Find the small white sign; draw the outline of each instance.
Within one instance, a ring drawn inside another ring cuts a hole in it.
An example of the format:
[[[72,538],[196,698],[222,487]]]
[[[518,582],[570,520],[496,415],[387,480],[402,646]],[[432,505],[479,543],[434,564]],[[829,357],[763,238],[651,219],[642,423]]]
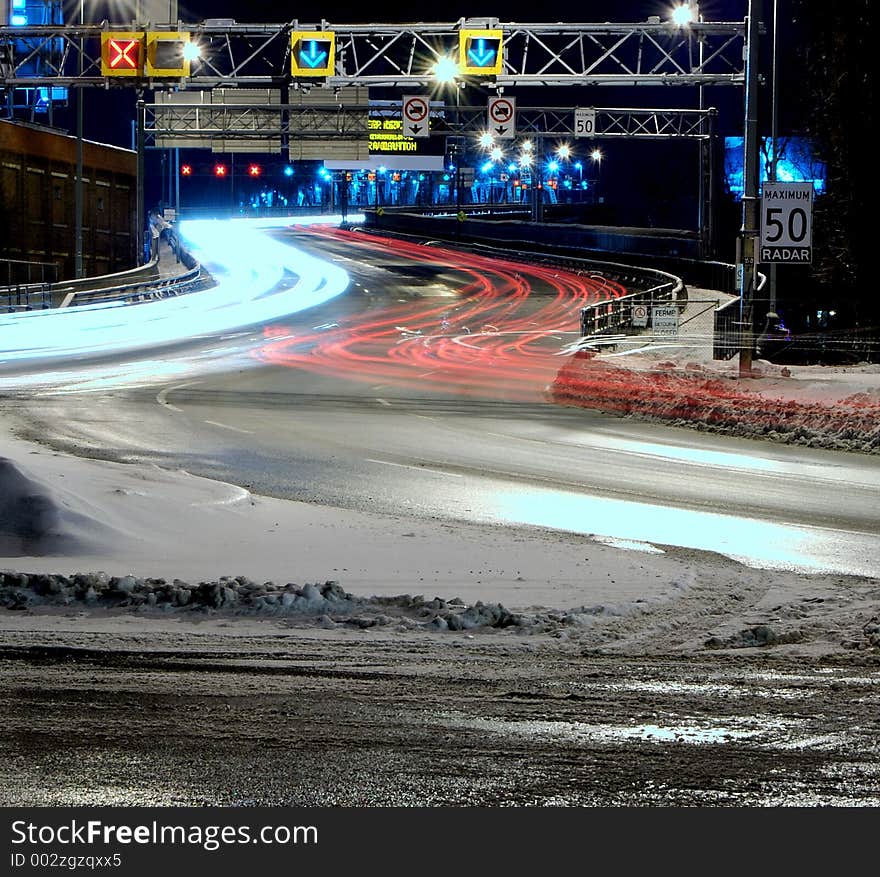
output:
[[[813,183],[765,182],[763,186],[761,205],[761,226],[759,263],[791,263],[800,264],[812,262],[812,211]]]
[[[416,138],[430,137],[430,100],[428,96],[408,96],[403,98],[402,109],[402,132],[404,136]]]
[[[677,337],[679,329],[679,312],[677,307],[673,306],[654,306],[651,310],[651,325],[654,336],[669,337]]]
[[[596,110],[593,108],[576,108],[574,116],[574,137],[591,137],[595,135],[596,131]]]
[[[488,132],[496,139],[514,139],[516,134],[515,109],[515,97],[491,97],[488,102],[488,117],[487,122]]]
[[[632,326],[638,328],[643,328],[647,326],[648,318],[648,305],[636,304],[638,305],[633,305],[631,319]]]

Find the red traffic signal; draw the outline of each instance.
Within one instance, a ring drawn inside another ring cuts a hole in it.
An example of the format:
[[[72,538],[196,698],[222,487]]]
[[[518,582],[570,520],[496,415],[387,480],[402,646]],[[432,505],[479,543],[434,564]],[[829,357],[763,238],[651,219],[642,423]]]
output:
[[[255,178],[261,176],[261,169],[260,165],[256,164],[250,164],[248,168],[248,173],[250,177]]]
[[[180,168],[180,172],[181,176],[191,176],[193,172],[192,166],[188,164],[183,164]]]
[[[225,177],[227,174],[227,167],[223,164],[216,164],[214,168],[214,175],[219,178]]]

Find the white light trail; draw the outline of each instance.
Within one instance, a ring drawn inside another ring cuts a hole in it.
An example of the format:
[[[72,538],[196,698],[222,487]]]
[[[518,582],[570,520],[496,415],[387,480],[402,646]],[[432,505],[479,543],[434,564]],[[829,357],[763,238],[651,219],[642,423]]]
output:
[[[208,267],[219,283],[210,289],[131,306],[121,302],[87,305],[64,309],[0,315],[0,358],[6,365],[51,360],[62,366],[60,360],[110,354],[122,354],[222,333],[275,320],[321,304],[344,292],[350,282],[347,272],[339,266],[310,255],[268,236],[266,230],[292,224],[292,219],[275,220],[213,220],[184,222],[179,232],[200,262]],[[296,220],[297,224],[339,222],[341,218],[324,216]],[[286,271],[298,278],[291,287],[277,288]]]

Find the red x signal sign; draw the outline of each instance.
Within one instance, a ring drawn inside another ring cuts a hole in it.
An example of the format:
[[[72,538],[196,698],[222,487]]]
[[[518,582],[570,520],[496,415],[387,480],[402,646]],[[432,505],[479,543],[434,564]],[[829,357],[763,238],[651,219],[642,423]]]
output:
[[[143,72],[143,57],[144,33],[105,32],[101,34],[101,68],[103,76],[125,76],[134,77],[141,76]]]

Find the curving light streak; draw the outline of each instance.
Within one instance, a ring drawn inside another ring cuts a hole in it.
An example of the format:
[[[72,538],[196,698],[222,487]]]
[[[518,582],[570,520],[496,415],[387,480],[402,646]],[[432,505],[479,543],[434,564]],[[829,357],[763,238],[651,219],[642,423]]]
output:
[[[561,333],[577,333],[580,309],[586,304],[610,300],[627,293],[620,284],[603,277],[507,259],[488,258],[462,251],[370,236],[369,240],[344,230],[316,229],[314,234],[344,241],[347,247],[373,252],[382,252],[453,273],[461,278],[453,299],[422,298],[341,320],[334,330],[294,335],[277,326],[266,329],[267,343],[257,354],[263,361],[356,380],[455,393],[519,399],[539,399],[557,372]]]
[[[185,221],[179,232],[197,258],[210,269],[219,282],[209,289],[132,306],[119,302],[86,305],[60,310],[24,312],[0,316],[0,363],[7,364],[128,353],[269,322],[321,304],[345,291],[350,281],[345,269],[271,238],[265,230],[290,224],[290,220],[236,220]],[[278,286],[287,271],[297,277],[293,286]],[[312,221],[331,222],[334,217],[315,217]]]

